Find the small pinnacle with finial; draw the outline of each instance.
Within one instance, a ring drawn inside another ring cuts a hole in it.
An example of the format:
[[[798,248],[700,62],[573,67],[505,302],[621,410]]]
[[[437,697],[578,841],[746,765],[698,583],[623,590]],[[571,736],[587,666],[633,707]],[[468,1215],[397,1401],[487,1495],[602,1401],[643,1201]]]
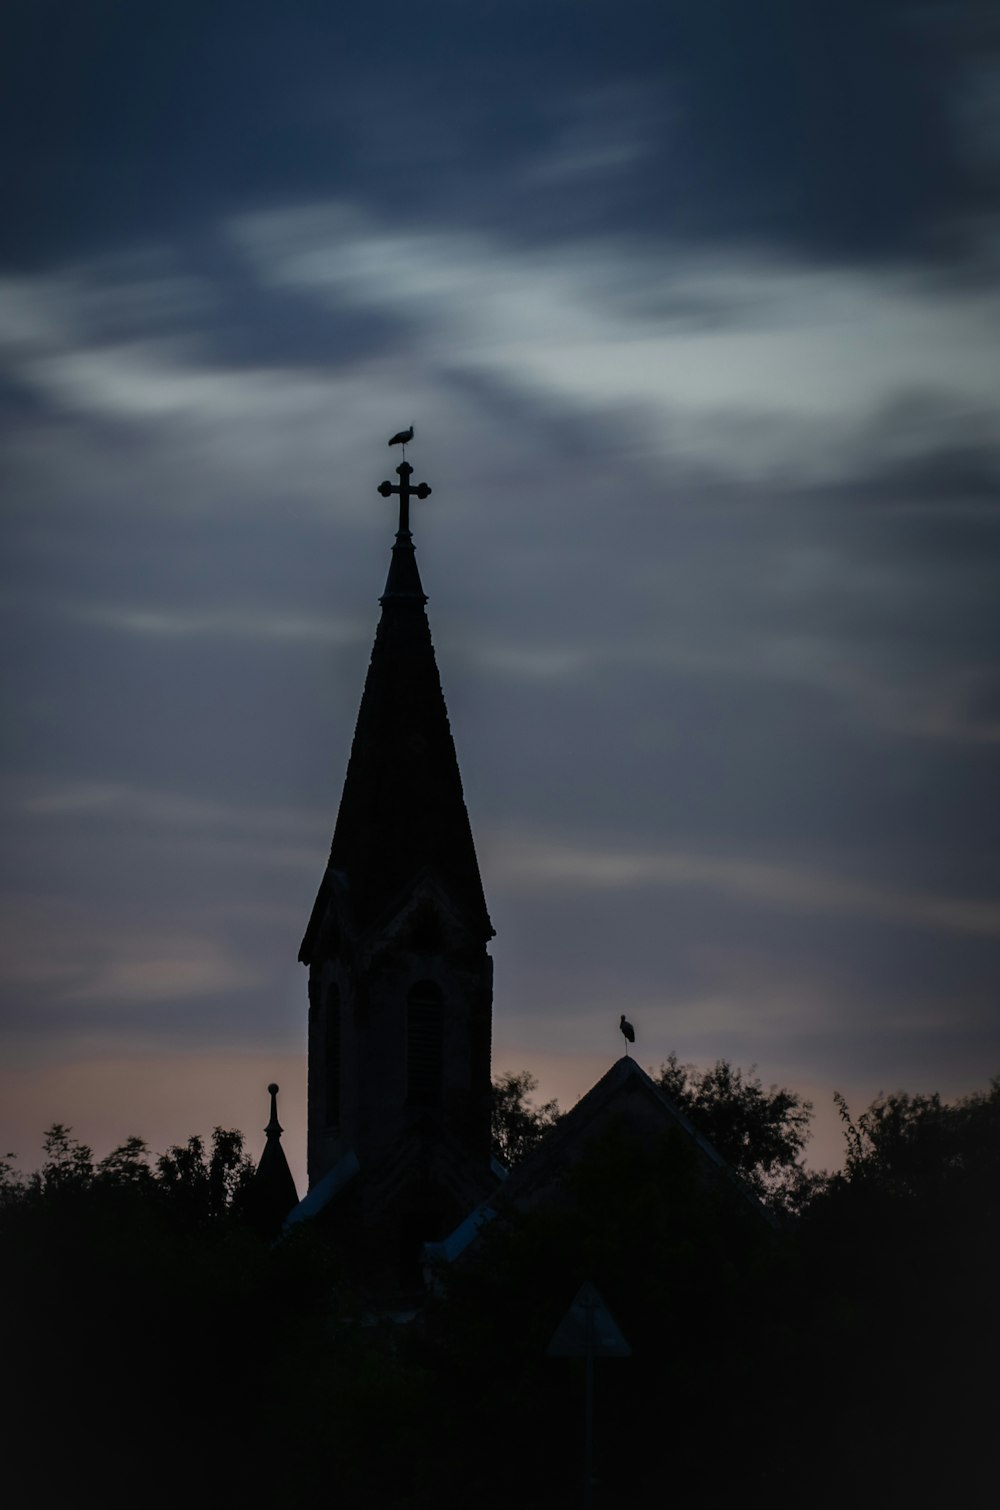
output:
[[[274,1137],[279,1139],[283,1130],[278,1120],[277,1107],[278,1084],[271,1082],[267,1088],[271,1098],[270,1115],[269,1123],[264,1130],[269,1140]]]

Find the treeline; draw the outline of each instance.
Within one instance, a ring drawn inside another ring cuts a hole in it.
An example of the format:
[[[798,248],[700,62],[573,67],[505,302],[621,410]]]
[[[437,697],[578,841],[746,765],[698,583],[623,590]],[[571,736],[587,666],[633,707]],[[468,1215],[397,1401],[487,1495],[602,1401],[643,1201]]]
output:
[[[805,1101],[724,1063],[698,1072],[671,1059],[658,1073],[664,1086],[781,1216],[777,1228],[706,1189],[682,1141],[639,1142],[613,1129],[567,1177],[562,1201],[484,1231],[474,1261],[456,1269],[423,1316],[403,1326],[371,1313],[321,1228],[305,1224],[277,1246],[260,1241],[240,1213],[249,1168],[238,1133],[191,1140],[154,1160],[134,1138],[100,1162],[64,1128],[51,1128],[42,1169],[28,1179],[5,1178],[0,1219],[3,1297],[0,1342],[8,1386],[6,1479],[13,1503],[49,1505],[63,1498],[155,1507],[193,1498],[243,1505],[424,1507],[575,1506],[582,1502],[583,1365],[545,1356],[546,1345],[581,1282],[594,1281],[632,1347],[631,1358],[597,1363],[594,1507],[682,1501],[714,1508],[798,1499],[819,1507],[985,1503],[992,1492],[1000,1346],[1000,1084],[950,1104],[935,1096],[890,1095],[855,1115],[844,1104],[845,1168],[833,1176],[808,1175],[801,1164],[810,1113]],[[530,1075],[499,1077],[494,1131],[512,1158],[523,1157],[560,1115],[555,1104],[533,1105]]]
[[[91,1148],[74,1137],[70,1127],[56,1122],[44,1133],[42,1166],[27,1177],[17,1169],[13,1154],[0,1161],[0,1207],[35,1203],[42,1199],[90,1196],[90,1206],[103,1197],[140,1196],[182,1221],[195,1222],[243,1210],[254,1172],[254,1163],[245,1153],[242,1132],[215,1127],[209,1144],[199,1135],[191,1135],[185,1144],[173,1146],[152,1161],[148,1143],[134,1134],[96,1163]]]

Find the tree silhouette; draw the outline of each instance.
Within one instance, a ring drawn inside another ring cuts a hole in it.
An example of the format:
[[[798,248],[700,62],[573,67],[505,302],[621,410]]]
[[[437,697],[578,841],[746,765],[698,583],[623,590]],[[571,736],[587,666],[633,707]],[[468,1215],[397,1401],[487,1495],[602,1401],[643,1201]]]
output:
[[[988,1092],[974,1093],[947,1104],[937,1095],[881,1094],[854,1121],[845,1098],[839,1092],[834,1095],[844,1126],[846,1145],[844,1180],[856,1186],[866,1186],[898,1199],[939,1198],[962,1189],[981,1188],[983,1196],[1000,1182],[1000,1077],[996,1077]]]
[[[559,1119],[560,1109],[555,1099],[538,1106],[533,1105],[529,1099],[538,1086],[537,1078],[528,1070],[516,1073],[508,1071],[494,1079],[492,1086],[491,1127],[491,1146],[493,1155],[508,1169],[513,1168],[535,1149],[545,1134]]]
[[[72,1129],[65,1124],[53,1123],[45,1133],[43,1139],[44,1162],[33,1179],[36,1188],[48,1193],[78,1191],[87,1188],[93,1179],[94,1173],[92,1150],[72,1136]]]
[[[676,1053],[671,1053],[655,1078],[666,1093],[722,1155],[761,1196],[780,1206],[796,1209],[803,1205],[817,1184],[805,1169],[801,1158],[810,1134],[812,1104],[798,1093],[774,1086],[765,1089],[752,1067],[746,1072],[722,1058],[705,1071],[688,1064],[681,1064]]]
[[[211,1152],[207,1152],[203,1139],[198,1135],[190,1136],[185,1145],[174,1145],[156,1160],[156,1178],[160,1189],[172,1200],[180,1205],[192,1216],[205,1219],[218,1218],[235,1205],[239,1205],[253,1176],[253,1161],[243,1153],[243,1135],[238,1131],[217,1127],[213,1130]]]

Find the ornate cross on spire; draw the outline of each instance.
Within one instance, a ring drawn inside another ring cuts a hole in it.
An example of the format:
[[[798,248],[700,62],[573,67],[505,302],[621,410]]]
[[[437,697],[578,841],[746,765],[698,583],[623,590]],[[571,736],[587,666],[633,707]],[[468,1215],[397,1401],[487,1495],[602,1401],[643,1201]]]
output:
[[[381,496],[387,498],[394,494],[398,495],[400,503],[399,524],[399,532],[409,532],[409,501],[412,496],[422,500],[431,495],[431,488],[424,482],[412,488],[409,480],[413,471],[412,466],[405,461],[395,469],[401,481],[395,486],[388,480],[382,481],[377,490]]]

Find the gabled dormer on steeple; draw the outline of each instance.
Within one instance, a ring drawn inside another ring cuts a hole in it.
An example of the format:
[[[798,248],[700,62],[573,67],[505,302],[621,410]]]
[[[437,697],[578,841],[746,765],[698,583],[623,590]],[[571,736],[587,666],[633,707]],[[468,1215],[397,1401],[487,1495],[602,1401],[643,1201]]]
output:
[[[383,483],[380,492],[400,494],[400,518],[328,863],[299,954],[309,969],[309,1179],[311,1187],[349,1153],[357,1158],[367,1215],[411,1233],[411,1246],[466,1205],[472,1188],[489,1179],[490,1052],[493,966],[486,945],[492,936],[449,722],[437,668],[408,518],[409,498],[430,492],[410,487],[411,467],[403,461],[399,486]]]

